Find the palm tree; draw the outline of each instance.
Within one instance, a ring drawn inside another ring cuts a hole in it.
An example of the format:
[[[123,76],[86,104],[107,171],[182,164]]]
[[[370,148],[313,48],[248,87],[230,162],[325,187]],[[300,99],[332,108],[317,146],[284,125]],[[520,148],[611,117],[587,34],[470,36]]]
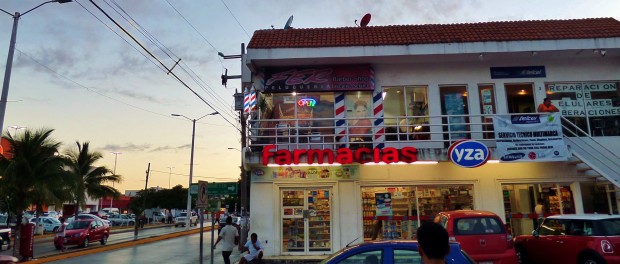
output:
[[[76,210],[75,214],[77,215],[80,205],[85,203],[86,195],[93,198],[99,198],[107,196],[111,196],[116,197],[120,196],[120,192],[116,189],[110,186],[103,184],[108,183],[120,183],[122,179],[120,175],[109,174],[113,172],[104,166],[95,166],[95,163],[103,157],[101,153],[97,152],[90,152],[89,147],[89,142],[80,143],[79,141],[76,141],[77,148],[66,152],[67,165],[66,170],[73,182],[70,188],[71,195],[76,205]]]
[[[37,215],[41,214],[43,204],[51,204],[61,202],[64,198],[63,186],[65,182],[63,167],[64,161],[62,157],[58,155],[58,149],[61,144],[50,137],[53,130],[44,128],[35,131],[27,130],[18,138],[14,138],[10,135],[3,137],[9,143],[10,148],[4,156],[0,156],[0,193],[10,197],[10,207],[17,216],[17,220],[21,220],[23,211],[33,204],[36,206]],[[19,235],[21,225],[17,224],[14,254],[17,258],[19,251],[20,239]]]

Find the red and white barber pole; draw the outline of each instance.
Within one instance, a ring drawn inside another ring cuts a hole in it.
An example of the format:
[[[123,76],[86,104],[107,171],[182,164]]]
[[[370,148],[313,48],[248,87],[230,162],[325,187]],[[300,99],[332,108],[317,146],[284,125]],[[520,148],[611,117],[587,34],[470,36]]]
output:
[[[250,96],[249,89],[246,87],[244,90],[244,114],[249,114],[251,109],[250,106]]]

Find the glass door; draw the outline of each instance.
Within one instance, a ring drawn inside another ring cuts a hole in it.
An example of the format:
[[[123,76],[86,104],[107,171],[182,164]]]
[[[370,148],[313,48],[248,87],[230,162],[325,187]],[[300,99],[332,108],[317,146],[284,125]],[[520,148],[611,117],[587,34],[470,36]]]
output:
[[[329,189],[305,189],[301,190],[282,190],[282,252],[294,254],[297,252],[301,253],[316,252],[331,252],[331,198]]]

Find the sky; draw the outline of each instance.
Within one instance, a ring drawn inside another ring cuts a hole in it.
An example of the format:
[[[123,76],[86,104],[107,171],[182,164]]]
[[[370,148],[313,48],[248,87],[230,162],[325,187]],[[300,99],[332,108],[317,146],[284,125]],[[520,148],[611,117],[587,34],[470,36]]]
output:
[[[18,126],[32,129],[53,128],[52,138],[63,143],[63,150],[75,147],[75,141],[89,141],[92,148],[104,155],[98,166],[105,166],[123,176],[123,182],[114,186],[122,192],[144,188],[147,167],[150,162],[149,187],[187,186],[189,182],[192,133],[192,122],[182,117],[172,117],[171,114],[180,114],[194,120],[217,110],[221,115],[206,116],[196,122],[193,181],[224,182],[236,181],[239,177],[241,160],[238,115],[234,110],[233,93],[242,86],[239,80],[229,80],[226,88],[221,85],[220,75],[228,68],[228,75],[239,75],[241,65],[239,59],[222,59],[216,54],[237,55],[241,53],[241,42],[247,45],[255,30],[283,27],[289,17],[294,16],[292,28],[353,27],[367,12],[373,16],[368,26],[415,24],[443,24],[500,21],[611,17],[620,20],[620,0],[599,1],[553,0],[542,1],[422,0],[363,0],[315,0],[311,1],[285,0],[242,1],[238,0],[92,0],[158,59],[153,59],[89,0],[75,0],[67,4],[49,3],[21,17],[18,24],[17,38],[3,130],[12,134],[24,132],[7,127]],[[0,68],[5,72],[13,19],[10,15],[0,11]],[[0,9],[12,14],[26,11],[46,1],[43,0],[0,0]],[[165,70],[158,61],[170,68],[180,59],[179,65],[171,71],[190,87],[184,86]]]

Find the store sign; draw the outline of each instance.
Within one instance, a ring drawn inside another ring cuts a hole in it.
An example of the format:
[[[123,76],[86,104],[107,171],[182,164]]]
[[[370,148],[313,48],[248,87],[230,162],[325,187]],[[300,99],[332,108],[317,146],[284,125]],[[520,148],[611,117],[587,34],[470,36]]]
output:
[[[317,100],[316,100],[312,98],[301,98],[303,99],[299,99],[297,103],[299,107],[310,107],[312,108],[316,106]]]
[[[369,65],[359,65],[355,66],[322,67],[316,68],[270,68],[266,69],[266,76],[263,91],[267,93],[311,92],[328,91],[370,91],[374,90],[374,75]]]
[[[251,181],[257,181],[282,180],[344,180],[359,179],[359,169],[357,165],[333,166],[312,165],[310,166],[287,166],[269,167],[255,168],[251,170]]]
[[[498,155],[501,161],[535,161],[539,162],[546,161],[566,161],[570,155],[567,147],[563,140],[562,127],[560,121],[560,113],[552,113],[550,114],[506,115],[498,115],[493,117],[493,122],[495,131],[496,149]]]
[[[363,164],[370,162],[378,163],[383,162],[387,164],[398,162],[402,162],[411,163],[417,161],[417,149],[413,147],[405,147],[398,149],[391,147],[386,147],[382,149],[358,148],[354,150],[347,148],[340,148],[335,152],[330,149],[296,149],[292,151],[285,149],[276,150],[276,145],[268,145],[263,148],[263,152],[262,159],[263,165],[268,165],[271,157],[277,165],[284,165],[299,164],[302,158],[306,158],[308,164],[323,164],[326,159],[328,164],[338,163],[343,165],[356,163]]]
[[[552,83],[547,85],[548,92],[553,94],[556,99],[551,99],[552,103],[559,108],[563,116],[579,116],[598,117],[615,116],[620,115],[620,100],[615,96],[609,96],[617,93],[618,88],[616,83],[598,82],[592,83]]]
[[[487,162],[490,157],[490,152],[488,148],[483,144],[477,141],[471,140],[461,140],[457,141],[450,146],[448,150],[450,160],[455,164],[462,167],[467,168],[473,168],[478,167],[483,165]]]
[[[523,67],[490,67],[491,79],[516,78],[542,78],[546,77],[545,66],[525,66]]]

